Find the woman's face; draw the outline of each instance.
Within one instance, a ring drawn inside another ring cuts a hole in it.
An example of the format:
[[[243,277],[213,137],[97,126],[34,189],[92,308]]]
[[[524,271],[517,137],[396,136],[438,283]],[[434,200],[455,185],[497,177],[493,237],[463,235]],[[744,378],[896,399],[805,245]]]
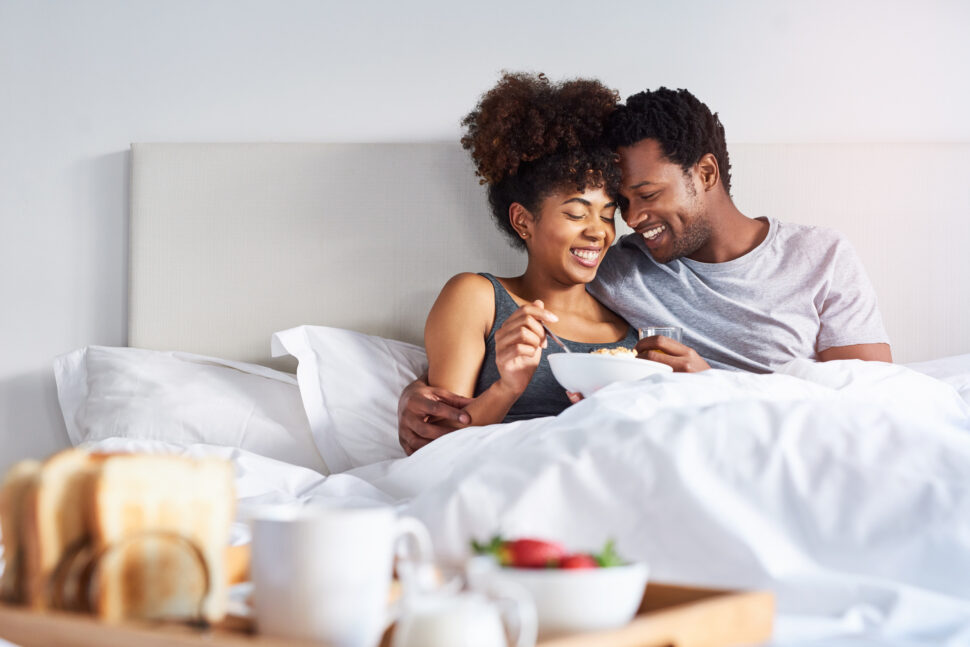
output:
[[[547,196],[539,205],[537,218],[526,212],[520,223],[520,234],[525,232],[530,264],[542,269],[554,279],[567,284],[588,283],[593,279],[604,254],[615,238],[614,218],[617,207],[617,202],[600,188],[588,190],[582,193],[561,191]]]

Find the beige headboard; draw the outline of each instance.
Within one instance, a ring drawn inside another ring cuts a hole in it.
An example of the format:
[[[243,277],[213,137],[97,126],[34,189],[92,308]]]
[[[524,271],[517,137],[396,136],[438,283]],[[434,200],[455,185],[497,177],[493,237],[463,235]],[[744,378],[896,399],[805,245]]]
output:
[[[132,147],[131,267],[129,345],[140,347],[174,349],[269,364],[271,333],[302,324],[330,325],[423,344],[423,323],[438,291],[448,278],[459,271],[519,272],[525,258],[506,245],[487,214],[484,195],[466,154],[457,146],[441,144],[137,144]]]
[[[489,218],[485,198],[465,153],[457,144],[136,144],[132,146],[129,341],[130,346],[181,350],[272,365],[269,339],[274,331],[306,323],[337,326],[421,344],[424,319],[438,290],[451,275],[461,271],[488,271],[506,275],[521,271],[525,256],[510,249]],[[970,186],[961,175],[970,162],[970,144],[769,145],[731,144],[735,201],[745,214],[835,227],[845,232],[861,254],[876,287],[898,361],[908,362],[970,352],[970,302],[965,284],[970,278]]]

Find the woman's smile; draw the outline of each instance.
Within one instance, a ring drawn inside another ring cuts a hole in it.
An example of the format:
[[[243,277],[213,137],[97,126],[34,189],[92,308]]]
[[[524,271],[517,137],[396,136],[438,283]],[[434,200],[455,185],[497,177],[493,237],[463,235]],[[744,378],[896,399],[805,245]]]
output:
[[[586,267],[592,268],[598,265],[603,247],[574,247],[569,250],[578,263]]]

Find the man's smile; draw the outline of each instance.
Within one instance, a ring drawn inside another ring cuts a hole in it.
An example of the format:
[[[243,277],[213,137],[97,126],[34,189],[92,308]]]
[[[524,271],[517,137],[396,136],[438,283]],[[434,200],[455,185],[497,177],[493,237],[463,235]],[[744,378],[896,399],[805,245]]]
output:
[[[654,240],[662,234],[667,228],[665,224],[658,224],[660,225],[653,226],[648,229],[644,229],[640,232],[644,239],[648,241]]]

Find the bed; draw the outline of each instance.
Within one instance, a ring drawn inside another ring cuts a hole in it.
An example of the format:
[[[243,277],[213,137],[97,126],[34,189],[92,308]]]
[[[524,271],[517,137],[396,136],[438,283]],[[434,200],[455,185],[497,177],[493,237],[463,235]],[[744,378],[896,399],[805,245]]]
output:
[[[498,534],[552,536],[575,548],[597,547],[612,537],[622,555],[649,561],[658,580],[710,586],[770,588],[779,600],[774,645],[970,645],[970,381],[970,300],[953,298],[954,282],[970,275],[970,258],[961,248],[970,237],[970,193],[953,181],[953,171],[970,160],[970,145],[751,145],[731,147],[736,199],[743,212],[840,227],[850,237],[871,272],[899,365],[793,362],[771,376],[712,371],[699,376],[669,375],[610,386],[556,417],[476,428],[449,435],[407,458],[396,443],[395,408],[399,390],[423,370],[422,321],[440,285],[458,270],[516,273],[524,260],[507,248],[484,212],[484,195],[458,145],[442,144],[149,144],[132,146],[129,349],[90,347],[62,356],[54,366],[71,442],[107,450],[138,450],[226,456],[235,463],[240,512],[267,502],[383,502],[426,523],[442,560],[462,560],[471,540]],[[886,222],[908,222],[924,212],[934,228],[951,233],[928,242]],[[247,541],[245,525],[239,523],[235,540]]]

